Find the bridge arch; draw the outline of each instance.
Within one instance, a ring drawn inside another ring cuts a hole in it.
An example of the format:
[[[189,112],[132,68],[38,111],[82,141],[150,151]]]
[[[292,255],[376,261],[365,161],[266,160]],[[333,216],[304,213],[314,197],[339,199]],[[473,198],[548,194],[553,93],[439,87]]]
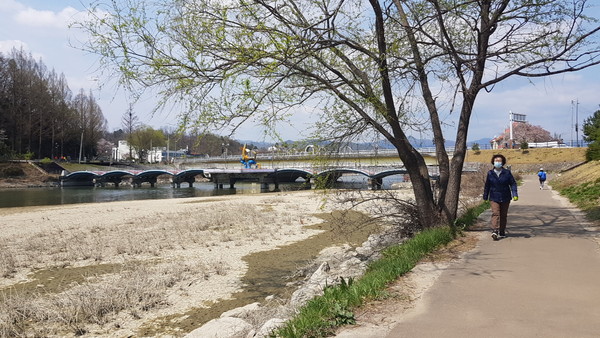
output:
[[[273,173],[268,175],[267,177],[272,179],[277,182],[295,182],[298,178],[302,177],[305,181],[309,181],[311,177],[313,177],[313,173],[306,170],[300,169],[289,168],[287,169],[278,169]]]
[[[104,187],[106,183],[113,183],[117,187],[122,181],[124,176],[130,176],[134,178],[135,174],[129,171],[119,170],[112,170],[114,171],[101,172],[97,172],[96,183]]]
[[[61,186],[94,186],[94,181],[98,176],[97,174],[91,171],[79,171],[73,172],[68,174],[61,177]]]
[[[361,170],[357,169],[345,168],[340,168],[338,169],[329,169],[316,174],[315,177],[322,177],[330,175],[338,175],[340,176],[347,173],[358,174],[363,175],[367,177],[371,177],[371,173]]]
[[[172,175],[173,175],[172,183],[174,187],[180,188],[182,182],[187,182],[189,185],[191,188],[196,179],[196,176],[200,175],[204,178],[207,178],[207,176],[204,169],[187,169]]]
[[[317,180],[321,180],[322,183],[327,186],[331,185],[335,182],[344,174],[355,174],[362,175],[370,179],[371,174],[365,171],[357,169],[345,168],[339,168],[337,169],[329,169],[318,173],[314,176]]]
[[[140,172],[134,175],[132,183],[134,184],[134,186],[140,187],[142,183],[146,182],[150,183],[153,188],[157,181],[157,177],[162,175],[166,175],[173,176],[174,174],[168,171],[159,169],[154,170],[148,170]]]
[[[371,178],[376,179],[382,179],[389,176],[398,175],[403,175],[408,173],[409,172],[405,169],[391,169],[393,170],[388,170],[377,173],[373,175],[371,175]]]

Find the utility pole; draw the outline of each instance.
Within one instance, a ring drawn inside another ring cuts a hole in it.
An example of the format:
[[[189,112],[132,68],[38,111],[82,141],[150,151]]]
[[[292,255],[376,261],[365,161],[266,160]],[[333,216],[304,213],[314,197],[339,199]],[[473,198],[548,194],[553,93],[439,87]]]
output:
[[[510,133],[509,134],[510,147],[512,150],[513,146],[513,115],[512,111],[509,111],[509,129]]]
[[[579,139],[578,118],[578,109],[579,103],[577,98],[576,101],[576,120],[575,127],[577,142],[577,147],[580,147]]]
[[[79,164],[81,164],[82,152],[83,144],[83,140],[84,132],[82,128],[80,143],[79,160]]]
[[[573,147],[573,138],[574,114],[573,104],[573,100],[571,100],[571,123],[570,134],[571,132],[570,139],[570,146]]]

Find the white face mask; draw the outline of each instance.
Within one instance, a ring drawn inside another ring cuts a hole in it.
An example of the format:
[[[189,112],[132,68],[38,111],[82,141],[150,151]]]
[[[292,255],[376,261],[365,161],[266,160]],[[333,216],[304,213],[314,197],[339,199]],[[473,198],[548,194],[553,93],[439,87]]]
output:
[[[497,168],[501,168],[502,166],[502,162],[494,162],[494,167]]]

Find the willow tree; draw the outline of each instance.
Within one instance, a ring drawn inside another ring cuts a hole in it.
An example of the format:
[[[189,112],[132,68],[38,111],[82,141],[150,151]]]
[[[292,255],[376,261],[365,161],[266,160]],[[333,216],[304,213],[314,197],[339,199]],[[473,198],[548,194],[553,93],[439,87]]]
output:
[[[295,110],[309,106],[318,108],[316,128],[330,137],[356,135],[374,130],[394,145],[411,178],[421,221],[424,226],[449,223],[456,217],[469,122],[477,95],[511,77],[540,77],[583,69],[600,63],[596,20],[586,15],[590,5],[584,0],[222,0],[113,1],[96,3],[90,9],[92,19],[79,25],[93,36],[84,49],[100,54],[105,69],[117,70],[121,83],[134,90],[152,89],[162,99],[158,105],[178,103],[184,106],[181,121],[204,126],[226,124],[233,128],[250,119],[272,127],[281,119],[293,119]],[[423,157],[409,142],[407,133],[419,123],[425,123],[435,142],[439,173],[438,193],[433,194],[428,170]],[[456,110],[455,148],[452,154],[447,153],[442,125],[449,110]]]

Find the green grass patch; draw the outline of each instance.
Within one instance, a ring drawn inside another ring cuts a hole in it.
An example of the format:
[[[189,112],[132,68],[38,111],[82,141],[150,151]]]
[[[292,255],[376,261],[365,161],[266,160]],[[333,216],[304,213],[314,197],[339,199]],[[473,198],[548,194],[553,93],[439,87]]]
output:
[[[62,166],[62,167],[70,172],[81,171],[92,171],[97,170],[101,171],[108,170],[112,170],[112,168],[106,166],[90,164],[84,163],[84,164],[65,162],[61,162],[58,164]]]
[[[454,222],[455,228],[458,230],[464,230],[469,229],[473,225],[474,225],[477,220],[478,216],[486,210],[490,208],[490,201],[484,201],[484,202],[475,207],[469,209],[459,218]]]
[[[339,285],[325,287],[324,294],[309,301],[305,306],[300,309],[298,314],[273,334],[277,337],[323,337],[333,334],[337,327],[355,322],[353,309],[369,300],[383,298],[386,294],[385,288],[397,278],[413,269],[417,263],[427,255],[438,248],[451,242],[455,237],[456,231],[450,227],[438,227],[422,231],[402,244],[390,247],[383,251],[382,258],[371,263],[365,274],[358,280],[342,280]],[[489,203],[482,203],[481,205],[466,212],[455,224],[461,224],[461,228],[465,229],[474,224],[478,215],[489,207]]]
[[[594,181],[566,187],[559,190],[560,194],[566,197],[579,208],[584,211],[590,220],[600,220],[600,207],[598,206],[600,198],[600,178]]]

